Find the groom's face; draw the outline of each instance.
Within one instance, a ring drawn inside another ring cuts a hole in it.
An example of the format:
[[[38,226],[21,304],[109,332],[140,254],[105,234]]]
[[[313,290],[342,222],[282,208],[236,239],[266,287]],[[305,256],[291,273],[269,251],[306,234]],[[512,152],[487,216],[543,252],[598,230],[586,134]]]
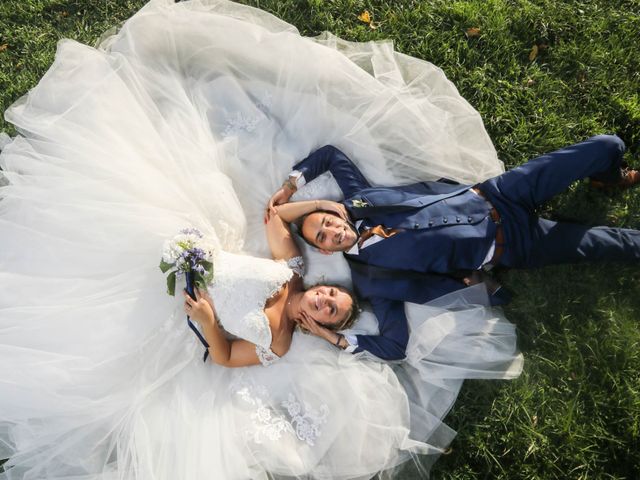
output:
[[[357,234],[351,223],[348,222],[338,216],[328,212],[315,212],[310,214],[306,217],[302,226],[301,232],[304,238],[310,243],[315,246],[323,253],[331,253],[335,251],[347,251],[354,245],[357,240]]]

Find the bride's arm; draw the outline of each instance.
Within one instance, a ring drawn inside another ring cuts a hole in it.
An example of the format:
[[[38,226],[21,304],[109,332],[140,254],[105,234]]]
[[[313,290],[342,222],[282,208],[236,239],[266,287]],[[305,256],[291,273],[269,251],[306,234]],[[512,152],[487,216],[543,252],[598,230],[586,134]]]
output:
[[[299,248],[292,237],[289,225],[278,215],[270,215],[266,225],[266,234],[272,256],[276,260],[287,260],[301,255]]]
[[[216,318],[215,309],[211,300],[202,295],[196,289],[196,302],[185,292],[185,310],[188,315],[200,324],[205,338],[210,345],[208,350],[212,362],[227,367],[241,367],[262,364],[256,352],[256,345],[246,340],[228,340]],[[287,349],[281,348],[274,352],[279,356],[283,356]]]

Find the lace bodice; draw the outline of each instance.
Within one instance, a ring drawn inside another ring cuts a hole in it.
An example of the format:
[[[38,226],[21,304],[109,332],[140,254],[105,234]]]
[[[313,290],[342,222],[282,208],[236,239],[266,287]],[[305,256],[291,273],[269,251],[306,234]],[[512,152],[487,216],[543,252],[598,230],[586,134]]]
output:
[[[278,358],[271,350],[272,335],[268,319],[264,311],[266,301],[280,290],[285,283],[289,281],[294,273],[302,276],[302,257],[293,257],[288,263],[261,258],[219,251],[214,262],[214,280],[208,289],[216,307],[218,317],[224,329],[233,335],[256,344],[256,352],[263,365],[269,365]]]

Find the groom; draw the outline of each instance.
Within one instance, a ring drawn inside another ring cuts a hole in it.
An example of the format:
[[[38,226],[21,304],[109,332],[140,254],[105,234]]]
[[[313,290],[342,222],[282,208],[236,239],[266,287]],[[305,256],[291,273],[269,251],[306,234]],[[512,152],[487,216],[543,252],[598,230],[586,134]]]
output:
[[[583,261],[640,261],[640,231],[620,228],[594,227],[552,221],[535,216],[535,209],[577,180],[589,177],[593,186],[599,188],[628,188],[640,183],[640,171],[622,169],[623,143],[617,136],[601,135],[572,146],[536,158],[516,168],[476,185],[461,185],[451,181],[424,182],[398,187],[373,187],[344,153],[332,146],[322,147],[297,164],[285,184],[271,199],[270,205],[279,205],[279,214],[286,221],[299,221],[303,238],[324,253],[343,252],[350,265],[354,287],[361,296],[372,301],[383,337],[407,331],[402,301],[423,303],[487,279],[485,272],[496,266],[522,268]],[[286,203],[295,191],[326,171],[330,171],[345,195],[341,206],[318,212],[313,202]],[[367,350],[382,358],[401,358],[405,348],[396,341],[390,351],[385,346],[359,336],[347,339],[352,351]],[[508,293],[489,278],[487,282],[491,303],[495,305],[508,303]]]

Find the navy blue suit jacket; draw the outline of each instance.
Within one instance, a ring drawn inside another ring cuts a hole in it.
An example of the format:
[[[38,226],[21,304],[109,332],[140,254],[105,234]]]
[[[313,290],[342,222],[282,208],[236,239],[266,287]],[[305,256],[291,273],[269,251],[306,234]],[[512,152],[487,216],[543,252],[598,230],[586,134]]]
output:
[[[481,265],[495,237],[495,225],[489,216],[490,206],[483,198],[470,191],[471,186],[447,182],[425,182],[393,187],[373,187],[344,153],[330,145],[319,149],[297,164],[294,169],[300,171],[308,183],[324,172],[330,171],[344,194],[344,203],[353,220],[363,220],[368,227],[381,224],[391,228],[401,228],[403,232],[362,249],[356,257],[345,253],[350,265],[354,287],[357,293],[371,302],[379,323],[380,336],[358,335],[358,351],[366,350],[383,359],[403,359],[408,339],[408,330],[403,302],[424,303],[448,293],[466,287],[460,278]],[[492,304],[504,303],[504,298],[492,295]],[[395,271],[396,275],[383,275],[386,271]],[[397,275],[399,271],[407,271],[407,276]]]

